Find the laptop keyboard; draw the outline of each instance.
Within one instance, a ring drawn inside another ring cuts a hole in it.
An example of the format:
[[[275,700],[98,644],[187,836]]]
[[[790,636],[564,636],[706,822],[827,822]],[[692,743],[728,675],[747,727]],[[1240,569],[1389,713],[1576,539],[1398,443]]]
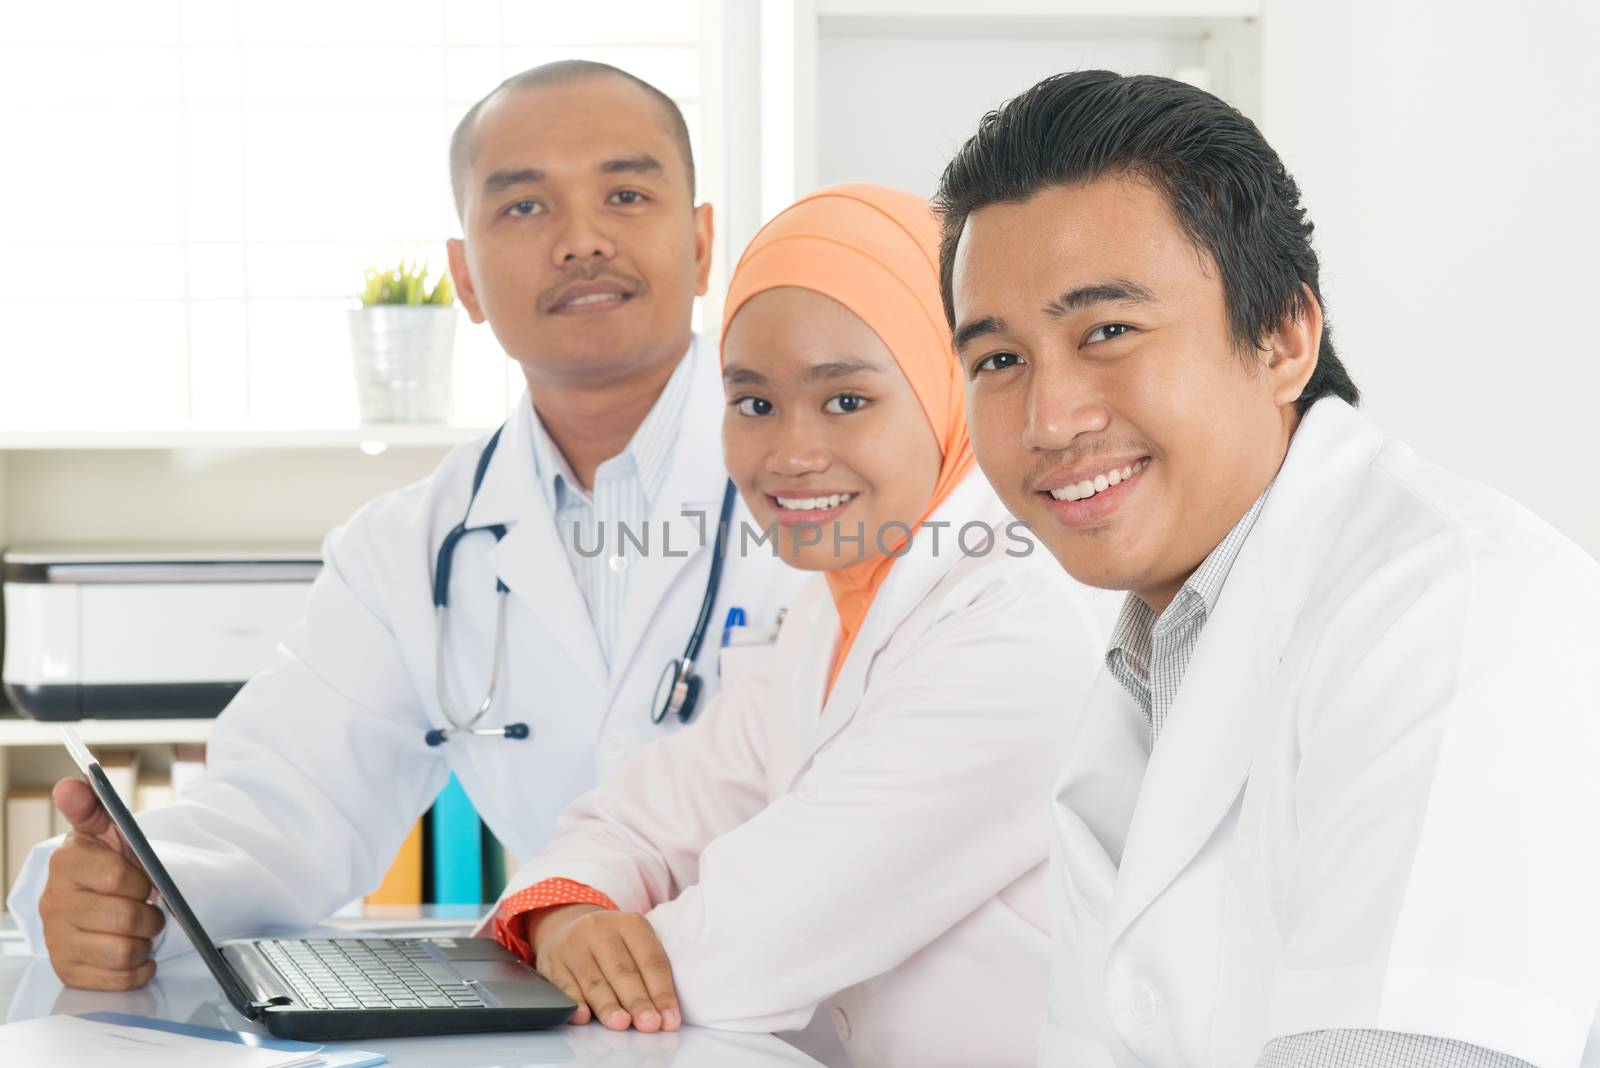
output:
[[[432,1009],[485,1007],[485,1002],[446,965],[438,961],[426,942],[411,940],[365,939],[289,940],[258,940],[253,944],[270,961],[295,992],[301,1005],[315,1009]]]

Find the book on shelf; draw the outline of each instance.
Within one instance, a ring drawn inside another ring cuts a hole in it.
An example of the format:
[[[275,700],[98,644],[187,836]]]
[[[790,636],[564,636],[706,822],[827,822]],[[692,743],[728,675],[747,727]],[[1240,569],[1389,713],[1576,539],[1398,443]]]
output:
[[[189,784],[204,770],[205,760],[205,743],[185,743],[173,746],[170,781],[173,797],[182,797]]]
[[[11,788],[5,798],[4,806],[5,854],[5,890],[8,895],[33,845],[53,837],[53,807],[49,786],[17,786]]]
[[[173,800],[174,794],[169,771],[152,769],[142,771],[138,778],[133,797],[133,811],[142,812]]]
[[[366,902],[372,904],[420,905],[423,900],[423,824],[420,819],[411,829],[379,887],[367,895]]]
[[[429,815],[429,841],[432,865],[433,901],[440,904],[475,904],[484,901],[484,856],[481,820],[458,779],[453,774],[436,799]]]

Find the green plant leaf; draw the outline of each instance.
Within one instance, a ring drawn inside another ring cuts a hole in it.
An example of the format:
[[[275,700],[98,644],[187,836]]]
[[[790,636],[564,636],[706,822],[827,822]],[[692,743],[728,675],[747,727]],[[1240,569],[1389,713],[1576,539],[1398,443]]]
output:
[[[364,270],[365,283],[359,296],[364,306],[400,304],[416,306],[426,304],[447,306],[453,303],[454,293],[447,272],[443,272],[430,288],[428,282],[431,271],[430,266],[415,259],[401,258],[396,265],[381,270],[376,264]]]

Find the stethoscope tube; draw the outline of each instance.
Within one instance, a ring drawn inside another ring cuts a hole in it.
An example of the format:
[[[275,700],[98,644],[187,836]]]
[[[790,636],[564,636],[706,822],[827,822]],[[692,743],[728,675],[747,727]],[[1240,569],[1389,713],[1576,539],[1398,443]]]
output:
[[[719,590],[726,553],[727,532],[737,493],[731,478],[725,487],[713,549],[713,553],[707,585],[695,626],[685,650],[684,659],[692,663],[696,660],[708,629]]]
[[[651,721],[659,726],[670,715],[674,715],[683,723],[690,722],[697,705],[701,683],[695,664],[709,626],[720,585],[727,544],[728,530],[737,493],[735,485],[730,478],[726,483],[722,500],[707,585],[696,622],[682,657],[668,661],[659,679],[650,706]]]
[[[526,723],[509,723],[502,727],[482,728],[476,726],[493,706],[504,653],[506,603],[510,588],[497,577],[495,634],[487,691],[470,718],[458,721],[448,698],[445,668],[444,618],[447,605],[449,580],[456,546],[468,533],[489,531],[498,543],[508,531],[502,523],[469,529],[466,523],[504,428],[503,424],[486,443],[476,466],[463,519],[441,541],[434,571],[432,598],[435,611],[435,662],[436,700],[448,726],[430,729],[424,736],[429,747],[441,746],[457,733],[472,736],[501,736],[511,740],[526,740],[531,732]]]
[[[504,429],[504,424],[487,441],[475,468],[465,514],[442,540],[435,564],[432,588],[436,635],[435,652],[436,699],[447,727],[429,729],[424,736],[427,746],[438,747],[454,736],[499,736],[512,740],[525,740],[532,734],[526,722],[513,722],[501,727],[477,727],[493,705],[504,655],[506,602],[510,589],[497,577],[496,625],[488,688],[470,717],[459,721],[451,707],[447,692],[444,649],[445,614],[453,559],[457,544],[468,534],[488,530],[498,543],[508,531],[502,523],[470,528],[466,522]],[[693,715],[701,682],[694,667],[704,642],[720,587],[727,547],[728,529],[738,492],[730,479],[724,489],[707,584],[698,615],[682,657],[669,661],[650,708],[652,721],[660,724],[670,712],[686,723]]]

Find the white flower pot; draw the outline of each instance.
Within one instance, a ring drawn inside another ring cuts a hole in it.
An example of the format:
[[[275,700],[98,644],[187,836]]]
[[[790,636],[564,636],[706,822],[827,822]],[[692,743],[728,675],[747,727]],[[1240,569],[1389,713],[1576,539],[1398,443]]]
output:
[[[374,423],[407,422],[426,423],[447,422],[452,412],[453,388],[452,352],[458,312],[454,306],[375,305],[348,312],[358,399],[362,421]]]

